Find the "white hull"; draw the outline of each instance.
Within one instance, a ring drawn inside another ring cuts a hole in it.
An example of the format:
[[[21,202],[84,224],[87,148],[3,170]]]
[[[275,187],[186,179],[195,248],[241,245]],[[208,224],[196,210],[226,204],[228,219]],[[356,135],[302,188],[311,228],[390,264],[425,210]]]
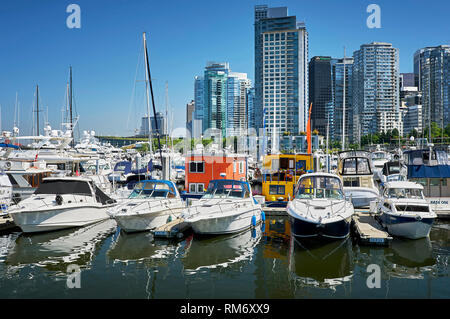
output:
[[[257,223],[261,222],[261,209],[257,208],[253,208],[243,212],[230,215],[222,215],[219,213],[214,214],[214,216],[208,216],[207,218],[201,217],[195,217],[191,219],[186,220],[191,226],[195,233],[209,235],[227,234],[242,231],[251,227],[252,227],[252,219],[254,215]]]
[[[89,205],[91,206],[78,207],[56,208],[47,210],[33,211],[27,211],[15,212],[10,214],[16,225],[20,227],[24,233],[28,233],[50,231],[76,227],[80,227],[92,224],[109,218],[106,212],[110,206],[99,206]]]
[[[387,225],[388,233],[394,236],[403,237],[411,239],[416,239],[428,237],[432,226],[431,224],[428,224],[418,221],[414,222],[409,222],[394,224]]]
[[[180,216],[183,209],[182,207],[169,210],[164,210],[156,212],[150,212],[146,213],[122,215],[120,214],[113,216],[119,226],[126,232],[136,232],[150,230],[160,227],[166,224],[170,216],[174,220]]]

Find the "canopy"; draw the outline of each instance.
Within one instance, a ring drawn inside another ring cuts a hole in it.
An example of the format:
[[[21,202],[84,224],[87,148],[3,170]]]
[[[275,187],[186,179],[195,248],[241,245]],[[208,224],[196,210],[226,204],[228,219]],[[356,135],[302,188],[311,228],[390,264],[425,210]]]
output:
[[[416,178],[450,178],[450,165],[435,165],[431,166],[423,165],[407,165],[407,179]]]

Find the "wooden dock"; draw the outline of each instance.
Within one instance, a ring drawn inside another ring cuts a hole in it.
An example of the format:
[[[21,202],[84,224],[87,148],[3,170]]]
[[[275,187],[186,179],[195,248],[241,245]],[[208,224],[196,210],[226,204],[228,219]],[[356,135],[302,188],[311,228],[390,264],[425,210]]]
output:
[[[157,228],[153,231],[153,235],[156,237],[169,238],[179,238],[183,237],[183,231],[187,230],[190,227],[188,223],[186,223],[183,218],[178,218],[162,226]]]
[[[392,242],[392,238],[381,226],[369,212],[368,210],[359,209],[355,210],[355,214],[352,219],[352,227],[357,239],[361,245],[366,245],[387,246]]]

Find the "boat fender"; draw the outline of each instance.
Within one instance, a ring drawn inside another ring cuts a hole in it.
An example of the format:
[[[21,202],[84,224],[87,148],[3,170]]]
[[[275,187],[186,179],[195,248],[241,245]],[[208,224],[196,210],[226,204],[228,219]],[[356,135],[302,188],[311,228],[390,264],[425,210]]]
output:
[[[61,195],[56,195],[55,200],[58,205],[62,205],[63,201],[63,199]]]
[[[172,217],[170,214],[169,217],[167,219],[166,223],[170,223],[172,221]]]
[[[257,216],[253,215],[251,221],[252,226],[256,226],[256,217]]]
[[[417,221],[421,221],[422,219],[423,218],[419,215],[416,215],[415,218]]]
[[[261,215],[261,220],[264,221],[265,221],[265,214],[262,210]]]

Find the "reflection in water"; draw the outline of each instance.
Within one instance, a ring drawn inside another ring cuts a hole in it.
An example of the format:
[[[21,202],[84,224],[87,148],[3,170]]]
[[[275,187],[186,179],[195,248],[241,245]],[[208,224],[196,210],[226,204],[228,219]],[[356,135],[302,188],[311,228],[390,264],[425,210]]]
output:
[[[210,238],[193,237],[191,241],[187,243],[185,256],[182,261],[187,273],[192,274],[202,270],[222,267],[226,268],[245,260],[251,260],[254,254],[255,247],[260,241],[262,232],[260,227],[256,227],[236,234],[218,236]]]
[[[31,265],[43,266],[54,271],[66,272],[67,264],[77,264],[80,266],[88,266],[94,258],[96,249],[106,237],[115,231],[116,227],[115,221],[111,220],[107,220],[102,222],[76,229],[27,235],[22,233],[16,238],[14,246],[9,250],[4,263],[9,266],[20,267]]]
[[[126,233],[122,231],[116,239],[112,243],[110,248],[107,253],[109,259],[115,262],[123,262],[148,260],[155,259],[151,264],[155,266],[162,265],[167,266],[168,260],[167,258],[175,252],[180,245],[164,240],[155,239],[150,232]]]
[[[311,241],[299,241],[291,236],[289,263],[289,268],[291,279],[294,280],[296,285],[305,286],[311,286],[321,288],[330,288],[334,290],[336,286],[340,285],[351,280],[353,267],[352,256],[352,246],[350,238],[329,242],[316,243]]]

